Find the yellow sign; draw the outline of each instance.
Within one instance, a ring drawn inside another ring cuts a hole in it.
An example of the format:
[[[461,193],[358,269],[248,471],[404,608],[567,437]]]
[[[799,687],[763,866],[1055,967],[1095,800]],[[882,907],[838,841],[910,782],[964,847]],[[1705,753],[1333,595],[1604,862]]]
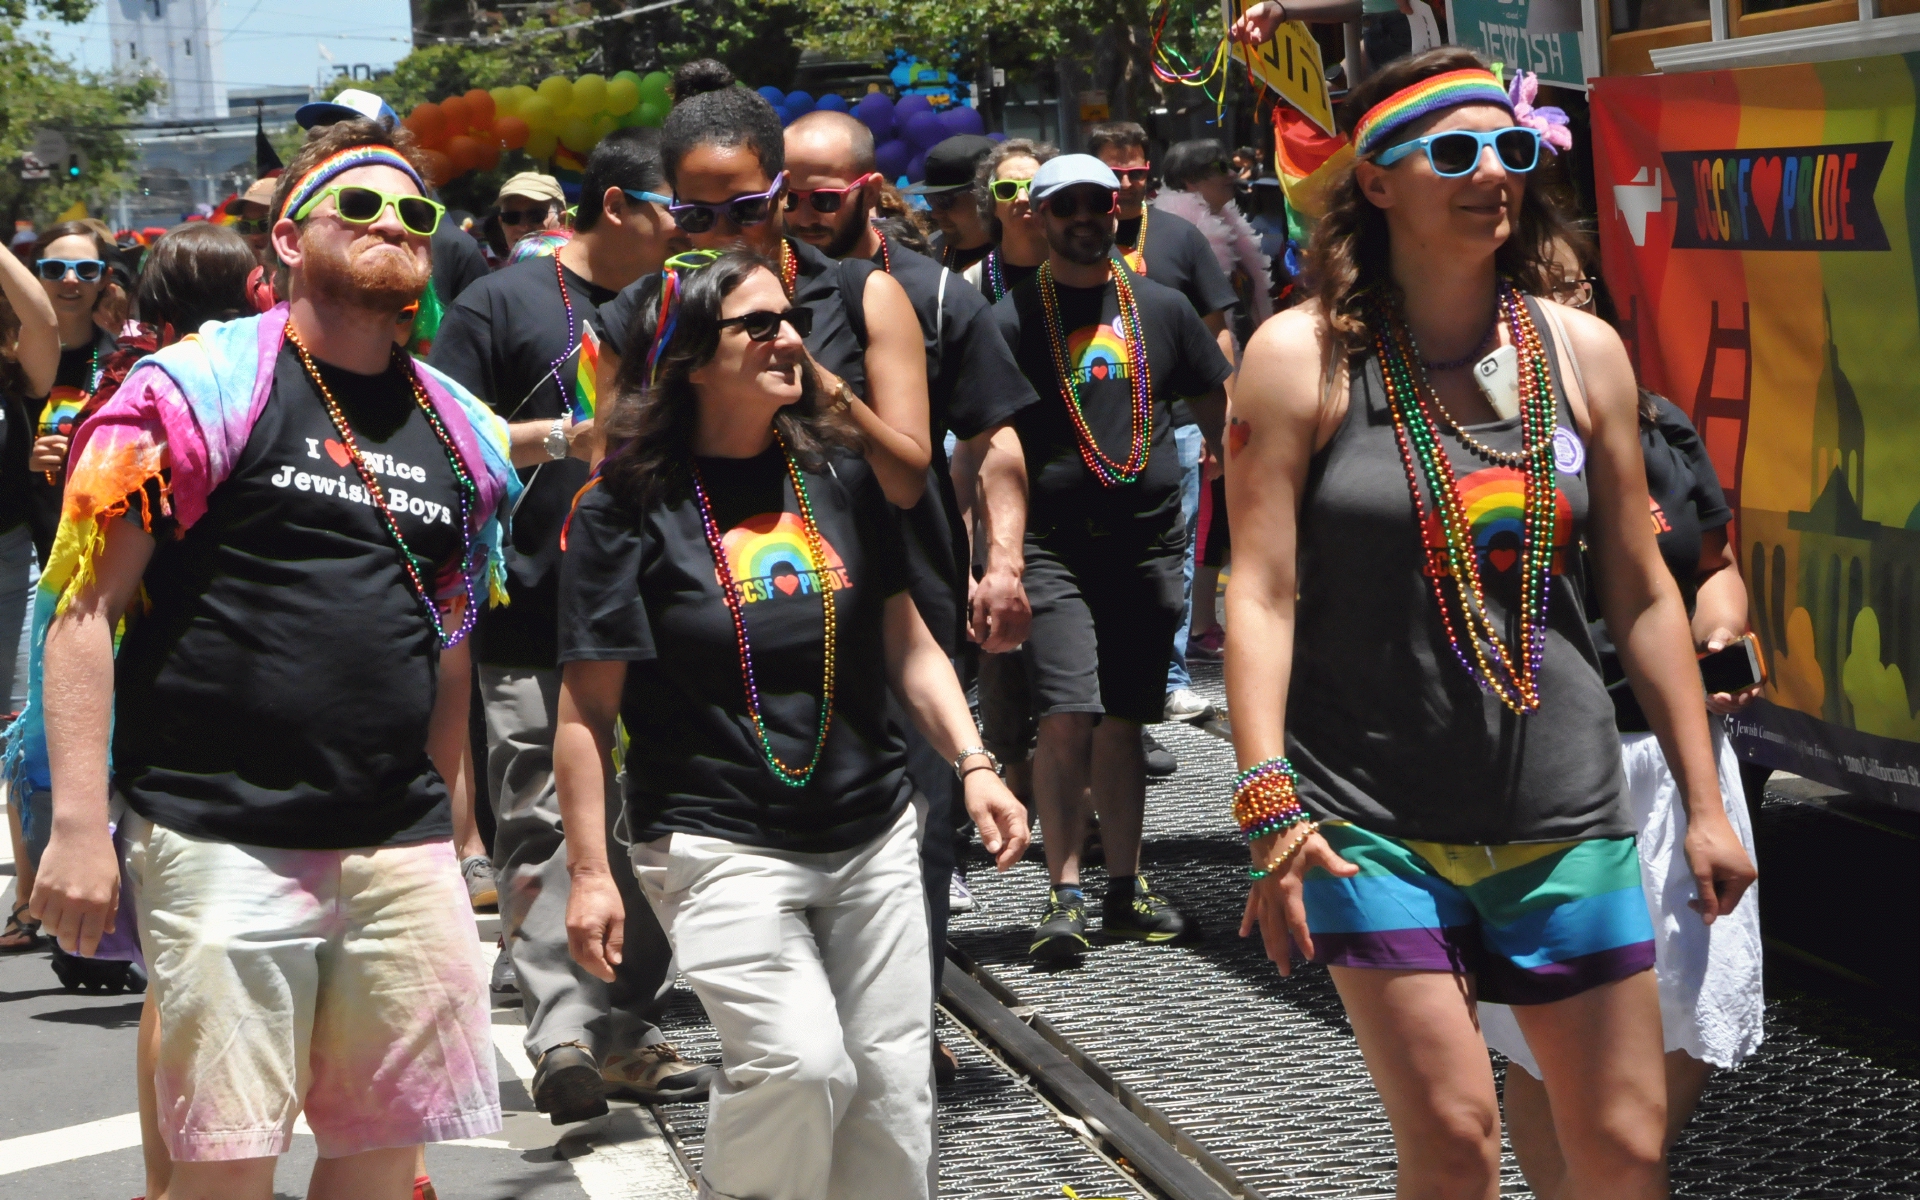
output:
[[[1110,106],[1103,104],[1082,104],[1080,108],[1080,122],[1085,123],[1091,123],[1107,121],[1110,117]]]
[[[1329,136],[1337,133],[1318,44],[1301,21],[1288,21],[1277,27],[1273,36],[1255,48],[1236,41],[1229,41],[1229,52],[1234,60],[1247,63],[1257,78]],[[1227,29],[1240,19],[1249,5],[1248,0],[1221,0]]]

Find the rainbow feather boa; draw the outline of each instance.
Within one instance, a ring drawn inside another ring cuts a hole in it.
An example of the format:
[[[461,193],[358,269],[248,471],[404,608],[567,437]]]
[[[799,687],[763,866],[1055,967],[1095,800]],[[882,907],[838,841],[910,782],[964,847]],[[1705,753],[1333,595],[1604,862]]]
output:
[[[74,432],[61,518],[35,597],[27,704],[7,734],[4,769],[15,796],[50,788],[42,707],[42,655],[48,626],[74,593],[92,584],[108,521],[127,515],[137,502],[143,524],[151,529],[153,499],[185,531],[205,515],[212,492],[226,479],[239,459],[272,390],[274,369],[285,335],[289,312],[284,304],[258,317],[204,325],[198,332],[139,361],[107,403]],[[456,382],[415,358],[413,367],[477,486],[472,561],[450,567],[435,584],[443,597],[465,591],[462,571],[485,584],[490,604],[505,604],[504,515],[510,513],[522,485],[511,466],[508,428],[489,408]]]

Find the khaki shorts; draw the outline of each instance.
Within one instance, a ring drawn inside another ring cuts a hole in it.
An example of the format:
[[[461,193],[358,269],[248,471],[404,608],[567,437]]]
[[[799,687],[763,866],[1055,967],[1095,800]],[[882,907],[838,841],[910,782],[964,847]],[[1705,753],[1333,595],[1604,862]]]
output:
[[[475,924],[450,841],[437,841],[368,850],[312,851],[271,849],[194,838],[129,814],[124,825],[127,864],[163,1033],[156,1079],[161,1134],[176,1161],[218,1161],[277,1156],[288,1150],[296,1116],[304,1110],[322,1158],[483,1135],[502,1127],[488,1001]]]

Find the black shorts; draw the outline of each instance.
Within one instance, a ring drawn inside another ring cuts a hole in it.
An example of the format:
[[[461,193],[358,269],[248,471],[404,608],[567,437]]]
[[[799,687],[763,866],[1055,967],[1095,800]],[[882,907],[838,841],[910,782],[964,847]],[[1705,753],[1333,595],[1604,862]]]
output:
[[[1163,720],[1167,676],[1175,631],[1184,611],[1184,531],[1175,529],[1149,537],[1118,533],[1105,536],[1058,532],[1026,538],[1025,588],[1034,614],[1026,651],[1034,712],[1039,717],[1073,712],[1109,715],[1145,725]]]

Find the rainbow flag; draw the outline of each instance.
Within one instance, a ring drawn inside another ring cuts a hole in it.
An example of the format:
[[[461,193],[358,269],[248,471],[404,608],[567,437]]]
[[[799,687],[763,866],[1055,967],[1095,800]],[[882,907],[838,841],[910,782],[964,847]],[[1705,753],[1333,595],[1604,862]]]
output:
[[[597,407],[597,373],[599,368],[601,344],[599,336],[590,323],[584,323],[579,350],[573,409],[574,421],[592,420]]]
[[[1317,220],[1325,213],[1328,189],[1332,181],[1353,159],[1353,146],[1344,138],[1325,134],[1304,115],[1284,104],[1274,106],[1277,173],[1290,207],[1309,220]]]

